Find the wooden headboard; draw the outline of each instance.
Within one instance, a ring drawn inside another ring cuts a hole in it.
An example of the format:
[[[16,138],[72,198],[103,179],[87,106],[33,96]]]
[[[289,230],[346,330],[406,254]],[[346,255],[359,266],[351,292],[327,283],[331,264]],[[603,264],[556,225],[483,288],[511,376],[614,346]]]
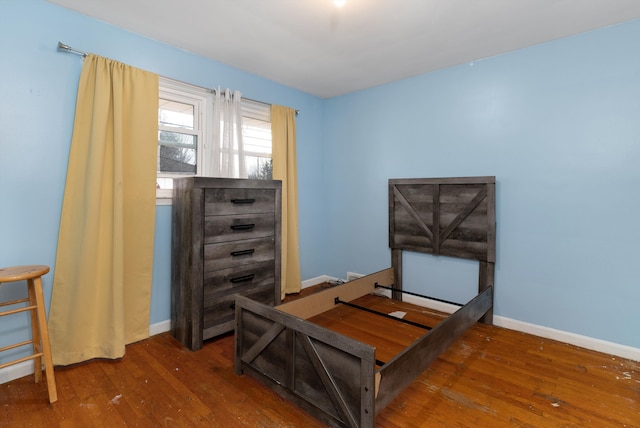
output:
[[[392,251],[392,263],[396,279],[396,288],[402,289],[402,251],[404,250],[476,260],[480,262],[478,291],[481,292],[494,283],[494,266],[496,258],[495,183],[495,176],[477,177],[394,179],[389,180],[389,245]],[[394,293],[393,297],[401,301],[401,293]],[[493,314],[488,314],[489,318],[485,317],[485,322],[489,322]]]

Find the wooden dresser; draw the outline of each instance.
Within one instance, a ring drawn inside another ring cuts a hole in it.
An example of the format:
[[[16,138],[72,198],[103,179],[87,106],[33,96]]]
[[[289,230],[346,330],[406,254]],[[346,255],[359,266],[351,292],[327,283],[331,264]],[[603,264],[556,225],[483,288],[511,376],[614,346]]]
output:
[[[234,309],[235,295],[240,294],[269,305],[280,304],[281,234],[281,181],[195,177],[174,179],[172,222],[172,298],[171,307],[172,335],[191,350],[201,349],[204,340],[234,330]]]

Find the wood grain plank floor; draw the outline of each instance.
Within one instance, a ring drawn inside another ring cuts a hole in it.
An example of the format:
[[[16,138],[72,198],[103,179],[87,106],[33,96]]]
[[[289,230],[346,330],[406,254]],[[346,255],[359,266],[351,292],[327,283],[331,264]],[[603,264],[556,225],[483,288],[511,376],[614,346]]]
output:
[[[377,416],[376,427],[640,427],[640,363],[497,327],[478,324],[472,328]],[[0,385],[0,426],[5,427],[293,427],[320,427],[324,425],[262,385],[246,376],[236,376],[233,370],[234,338],[228,335],[206,342],[202,350],[195,352],[188,351],[168,334],[164,333],[128,346],[126,356],[119,360],[95,360],[72,367],[56,367],[59,401],[53,404],[48,403],[45,381],[34,385],[32,375]],[[393,326],[386,352],[394,352],[398,339]],[[417,319],[437,321],[437,314],[425,310]],[[379,309],[388,310],[384,303]]]

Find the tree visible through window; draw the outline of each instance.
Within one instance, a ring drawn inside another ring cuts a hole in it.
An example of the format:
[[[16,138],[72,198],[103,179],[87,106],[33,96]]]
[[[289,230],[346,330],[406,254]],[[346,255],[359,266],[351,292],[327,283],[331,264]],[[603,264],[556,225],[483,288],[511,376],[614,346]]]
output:
[[[249,178],[258,179],[263,179],[272,180],[272,159],[268,159],[268,161],[264,162],[259,166],[257,170],[255,169],[249,173]]]
[[[190,103],[186,101],[198,101],[186,99],[182,102],[161,98],[159,105],[159,124],[158,171],[164,173],[187,174],[197,174],[197,146],[199,134],[197,114],[199,110],[197,103]]]

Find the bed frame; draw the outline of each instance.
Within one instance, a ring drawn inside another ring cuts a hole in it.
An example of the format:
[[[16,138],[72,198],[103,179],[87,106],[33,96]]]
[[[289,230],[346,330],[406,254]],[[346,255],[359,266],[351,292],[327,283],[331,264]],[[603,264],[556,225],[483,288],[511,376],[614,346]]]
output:
[[[469,177],[465,178],[389,179],[389,242],[393,267],[273,308],[243,297],[236,299],[235,373],[254,377],[330,426],[373,427],[376,415],[387,405],[469,328],[479,320],[492,325],[495,252],[495,177]],[[308,321],[311,317],[374,292],[381,287],[392,290],[392,298],[402,300],[402,251],[411,251],[479,260],[478,295],[435,326],[388,362],[376,364],[376,348]]]

